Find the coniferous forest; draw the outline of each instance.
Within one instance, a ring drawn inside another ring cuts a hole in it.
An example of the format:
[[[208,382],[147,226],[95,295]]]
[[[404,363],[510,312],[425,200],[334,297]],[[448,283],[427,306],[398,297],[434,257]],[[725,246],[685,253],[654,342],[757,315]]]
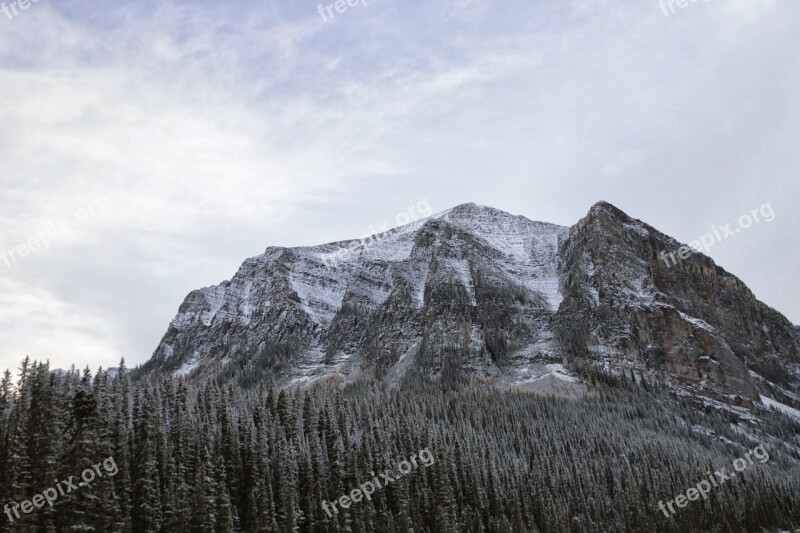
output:
[[[191,386],[183,378],[167,377],[134,380],[123,364],[115,371],[52,372],[47,364],[24,360],[16,379],[7,371],[0,388],[0,493],[3,503],[23,501],[111,456],[118,469],[114,476],[105,475],[10,523],[5,514],[0,531],[195,532],[261,531],[340,532],[442,532],[778,531],[800,526],[800,425],[784,419],[768,420],[760,427],[678,402],[654,385],[591,371],[585,372],[592,391],[581,401],[471,387],[446,391],[419,379],[393,391],[373,382],[280,391],[266,382],[251,388],[208,382]],[[715,470],[728,465],[761,442],[771,458],[712,491],[708,499],[693,502],[668,519],[659,509],[659,501],[671,500]],[[429,468],[420,468],[345,510],[328,516],[321,503],[334,500],[426,447],[436,460]]]

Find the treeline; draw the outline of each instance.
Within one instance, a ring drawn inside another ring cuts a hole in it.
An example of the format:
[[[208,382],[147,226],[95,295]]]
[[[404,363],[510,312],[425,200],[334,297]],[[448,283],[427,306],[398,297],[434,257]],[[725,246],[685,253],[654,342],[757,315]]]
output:
[[[444,391],[428,386],[388,391],[377,382],[288,391],[265,384],[248,389],[209,382],[190,387],[182,378],[162,376],[133,383],[124,365],[114,371],[52,373],[47,365],[25,360],[14,387],[9,373],[0,385],[0,505],[24,500],[112,455],[119,470],[114,477],[106,476],[10,524],[4,513],[0,531],[196,532],[261,531],[290,532],[495,532],[774,531],[800,526],[800,425],[775,421],[764,433],[749,425],[674,402],[664,394],[608,375],[592,375],[593,389],[585,399],[578,401],[474,388]],[[657,503],[673,499],[712,471],[732,464],[733,460],[763,441],[771,455],[769,463],[754,465],[737,478],[715,489],[707,501],[692,502],[672,518],[664,517]],[[422,468],[329,518],[321,502],[334,500],[426,447],[436,459],[431,468]]]

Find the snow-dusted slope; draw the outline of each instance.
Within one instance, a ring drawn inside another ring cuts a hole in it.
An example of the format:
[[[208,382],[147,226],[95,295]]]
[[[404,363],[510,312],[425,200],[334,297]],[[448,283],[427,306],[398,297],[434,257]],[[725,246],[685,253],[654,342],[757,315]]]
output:
[[[520,216],[512,217],[501,211],[472,204],[467,204],[445,212],[438,217],[480,238],[490,246],[503,254],[498,262],[510,277],[520,284],[543,295],[554,312],[563,300],[559,290],[558,259],[559,241],[565,239],[568,233],[568,228],[540,222],[534,222]]]

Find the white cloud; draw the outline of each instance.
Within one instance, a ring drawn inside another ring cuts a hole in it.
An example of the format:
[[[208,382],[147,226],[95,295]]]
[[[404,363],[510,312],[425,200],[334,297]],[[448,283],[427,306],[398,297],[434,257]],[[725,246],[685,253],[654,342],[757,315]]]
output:
[[[26,355],[42,360],[49,359],[54,367],[68,368],[71,363],[85,362],[95,367],[101,364],[107,368],[118,363],[121,353],[120,347],[114,339],[118,331],[114,324],[101,315],[92,313],[82,306],[66,303],[47,291],[34,285],[27,285],[0,277],[0,329],[3,333],[3,363],[12,368]],[[8,354],[18,354],[17,358],[10,358]]]

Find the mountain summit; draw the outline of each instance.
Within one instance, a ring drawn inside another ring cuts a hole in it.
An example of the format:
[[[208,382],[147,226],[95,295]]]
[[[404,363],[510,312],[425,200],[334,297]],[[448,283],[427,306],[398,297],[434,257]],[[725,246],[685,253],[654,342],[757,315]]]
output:
[[[296,248],[269,247],[263,255],[246,260],[231,281],[190,293],[143,372],[162,371],[254,384],[267,374],[284,384],[306,384],[325,379],[351,379],[366,374],[392,383],[423,379],[454,385],[485,382],[516,389],[581,394],[585,387],[574,371],[597,364],[612,372],[660,380],[697,397],[732,405],[760,405],[761,397],[797,407],[800,389],[800,330],[779,313],[756,299],[743,282],[700,253],[672,266],[663,260],[662,252],[676,251],[682,244],[606,202],[599,202],[573,227],[563,227],[468,203],[367,239]]]

